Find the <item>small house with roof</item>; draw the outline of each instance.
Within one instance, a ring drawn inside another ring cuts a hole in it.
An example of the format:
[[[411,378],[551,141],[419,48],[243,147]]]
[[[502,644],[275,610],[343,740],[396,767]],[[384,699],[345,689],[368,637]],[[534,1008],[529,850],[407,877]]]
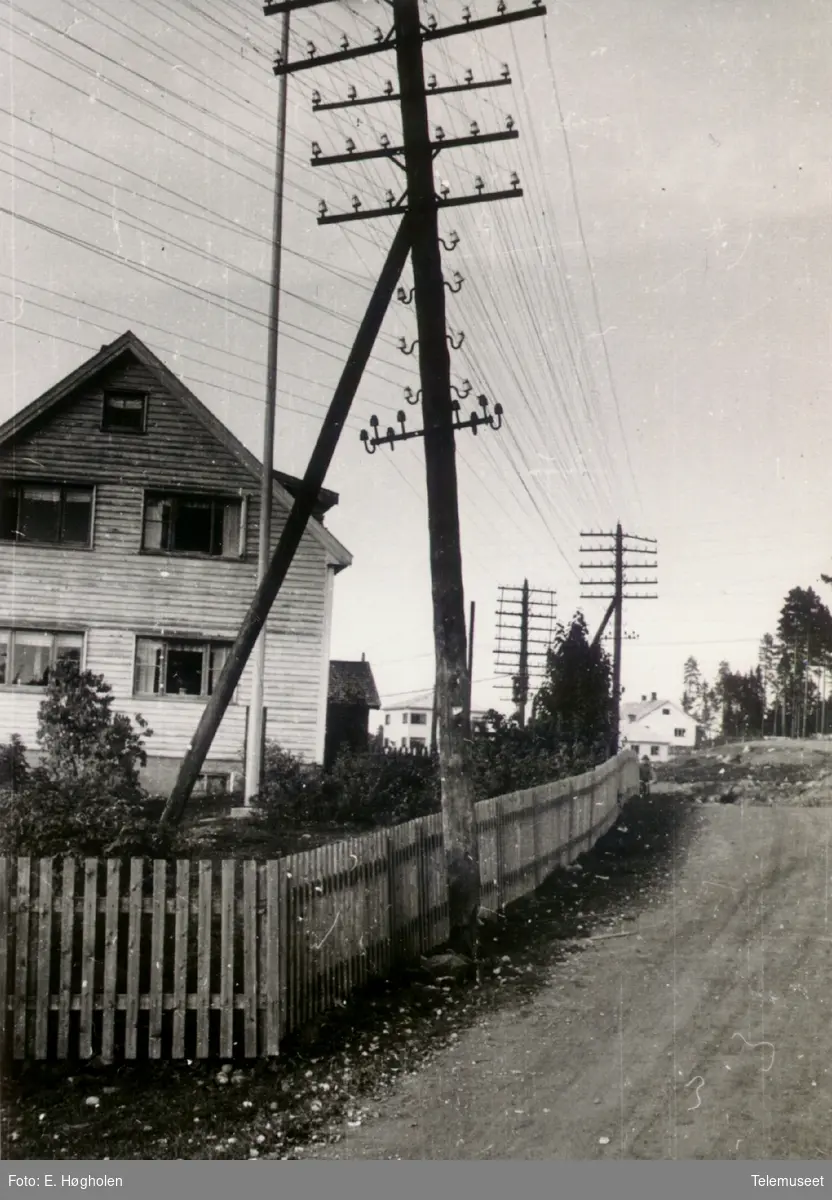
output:
[[[383,748],[425,751],[435,744],[436,732],[433,727],[434,701],[434,689],[400,697],[395,697],[382,705],[382,744]],[[485,712],[471,711],[472,730],[477,731],[485,728]]]
[[[330,662],[329,675],[326,736],[324,762],[327,767],[333,763],[339,751],[346,748],[359,752],[369,750],[369,726],[370,712],[380,709],[381,703],[370,665],[362,654],[361,661],[335,660]]]
[[[619,738],[621,747],[635,750],[641,757],[646,756],[658,761],[666,761],[675,749],[696,746],[699,724],[675,701],[659,699],[656,692],[649,697],[643,695],[640,702],[621,704]]]

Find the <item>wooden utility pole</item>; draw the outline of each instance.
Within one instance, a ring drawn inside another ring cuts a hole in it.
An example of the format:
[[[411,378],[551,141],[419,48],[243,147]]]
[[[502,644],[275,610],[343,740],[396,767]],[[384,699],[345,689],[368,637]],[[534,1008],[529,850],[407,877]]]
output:
[[[273,491],[273,467],[277,385],[279,327],[283,238],[283,222],[288,76],[280,80],[278,103],[275,176],[267,363],[267,369],[258,547],[258,581],[262,581],[267,572],[270,558]],[[264,625],[255,647],[252,666],[252,684],[246,742],[244,802],[247,808],[260,790],[265,737],[264,689],[267,633]],[[281,52],[288,55],[290,15],[288,10],[283,14]]]
[[[592,644],[599,643],[610,618],[614,620],[614,643],[611,706],[610,755],[618,753],[620,734],[620,717],[623,604],[625,600],[644,599],[657,599],[654,594],[626,592],[628,585],[654,586],[658,579],[632,578],[627,575],[627,569],[642,571],[646,569],[655,570],[657,566],[655,540],[624,533],[619,522],[614,533],[580,533],[582,538],[609,540],[606,545],[582,547],[581,554],[608,555],[612,541],[613,561],[581,562],[582,570],[613,571],[613,579],[595,578],[583,580],[582,587],[602,587],[604,592],[582,593],[582,598],[609,600],[609,606]],[[641,556],[641,559],[632,560],[633,555]],[[625,561],[625,555],[630,556],[630,561]]]
[[[473,670],[474,644],[474,638],[476,605],[475,601],[470,601],[470,609],[468,635],[468,686],[467,707],[469,723],[471,718],[472,704]]]
[[[439,741],[443,826],[452,937],[469,954],[475,949],[479,895],[479,872],[472,783],[466,768],[466,744],[471,734],[466,704],[469,688],[458,507],[458,496],[449,354],[446,329],[445,292],[440,251],[432,150],[429,131],[418,0],[397,0],[393,7],[409,212],[412,217],[412,260],[423,415],[436,672],[435,691]]]
[[[620,732],[620,707],[623,589],[624,578],[623,569],[623,537],[622,528],[619,522],[616,527],[615,548],[615,583],[614,640],[613,675],[612,693],[613,711],[611,738],[611,753],[613,757],[618,751]]]
[[[259,585],[212,694],[204,710],[161,819],[162,827],[179,821],[223,717],[270,610],[286,577],[314,509],[365,367],[405,264],[410,247],[410,217],[405,215],[397,232],[361,323],[314,448],[305,474],[266,573]]]
[[[524,579],[521,601],[521,619],[519,677],[518,685],[519,697],[519,722],[522,729],[526,727],[526,714],[529,695],[529,590],[528,579]]]

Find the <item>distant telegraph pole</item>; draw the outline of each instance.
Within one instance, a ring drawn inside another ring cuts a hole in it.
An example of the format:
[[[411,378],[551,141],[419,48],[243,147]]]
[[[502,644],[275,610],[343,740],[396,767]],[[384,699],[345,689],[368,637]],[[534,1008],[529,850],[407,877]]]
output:
[[[613,755],[618,752],[620,720],[623,606],[625,600],[658,599],[657,595],[626,590],[630,588],[654,586],[658,582],[656,578],[634,578],[628,572],[656,571],[657,567],[656,540],[623,533],[620,522],[613,533],[581,533],[581,538],[593,540],[602,544],[582,546],[580,553],[600,557],[601,561],[581,561],[581,571],[612,571],[612,577],[582,579],[582,588],[603,588],[602,592],[582,592],[582,599],[605,599],[611,601],[592,644],[600,642],[611,616],[614,621],[614,641],[610,751]]]
[[[525,726],[532,681],[541,682],[545,676],[547,652],[554,642],[555,628],[556,592],[549,590],[530,588],[527,578],[520,587],[500,586],[497,614],[497,638],[495,656],[498,673],[511,675],[511,701],[516,705],[520,724]]]

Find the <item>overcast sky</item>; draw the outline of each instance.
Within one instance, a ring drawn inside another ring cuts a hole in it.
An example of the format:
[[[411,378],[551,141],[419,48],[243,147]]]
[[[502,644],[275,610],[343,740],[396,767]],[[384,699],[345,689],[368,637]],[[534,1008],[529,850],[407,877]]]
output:
[[[441,228],[462,238],[444,264],[466,279],[448,306],[449,327],[467,335],[451,369],[505,408],[505,429],[457,436],[466,598],[477,602],[474,703],[495,703],[494,614],[500,584],[555,589],[564,621],[582,602],[591,628],[602,618],[604,603],[579,600],[579,532],[615,528],[659,540],[659,599],[628,604],[623,676],[628,700],[650,691],[680,696],[684,658],[693,652],[710,676],[721,658],[747,670],[790,587],[815,585],[832,564],[828,492],[830,376],[832,12],[819,0],[587,0],[553,4],[545,18],[433,44],[427,60],[439,83],[497,77],[507,62],[514,85],[431,102],[432,119],[450,136],[502,128],[511,113],[521,140],[439,155],[436,168],[455,196],[520,175],[524,198],[442,214]],[[0,3],[3,72],[0,139],[3,419],[24,405],[125,329],[132,328],[259,455],[261,451],[277,83],[270,66],[281,25],[249,0],[52,0]],[[395,68],[387,54],[292,76],[276,465],[301,474],[395,225],[391,219],[320,228],[314,219],[322,196],[332,212],[349,209],[353,193],[370,208],[401,180],[390,163],[312,169],[308,162],[313,138],[327,153],[342,152],[348,135],[363,148],[400,131],[395,105],[312,114],[312,89],[331,99],[376,93]],[[366,456],[357,436],[373,412],[390,425],[407,386],[418,387],[417,362],[396,349],[399,336],[416,337],[412,310],[393,304],[328,481],[342,499],[327,522],[356,558],[336,583],[332,656],[370,658],[383,696],[421,689],[433,681],[423,450],[413,441]],[[293,16],[292,58],[337,48],[342,31],[357,45],[390,19],[379,0],[336,1]],[[424,4],[444,24],[460,18],[460,3]],[[478,17],[495,6],[471,4]]]

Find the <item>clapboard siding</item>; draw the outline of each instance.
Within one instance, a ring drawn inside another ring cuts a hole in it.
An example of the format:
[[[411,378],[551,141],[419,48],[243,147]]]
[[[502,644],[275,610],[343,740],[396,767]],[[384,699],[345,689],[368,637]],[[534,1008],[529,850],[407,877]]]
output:
[[[38,617],[91,623],[109,627],[160,627],[210,633],[225,633],[238,628],[252,598],[257,582],[256,535],[254,551],[241,560],[206,559],[142,553],[140,547],[144,492],[139,488],[106,483],[97,486],[94,545],[92,550],[67,550],[0,543],[0,571],[5,579],[3,611],[7,611],[11,620],[26,619],[33,611]],[[269,629],[298,638],[318,639],[323,621],[326,553],[308,534],[303,540],[270,617]],[[275,545],[287,514],[275,504]],[[256,531],[256,524],[249,513],[249,529]]]
[[[210,434],[201,422],[165,391],[151,371],[139,363],[123,361],[98,377],[94,382],[52,408],[10,444],[0,447],[0,468],[13,465],[17,474],[26,475],[31,467],[36,475],[42,476],[44,463],[63,480],[114,479],[145,486],[176,483],[181,487],[228,490],[256,488],[256,482],[239,458]],[[134,388],[148,394],[146,433],[139,435],[101,432],[103,393],[112,388]]]
[[[119,710],[142,713],[155,731],[147,749],[154,755],[179,756],[185,751],[205,705],[193,699],[133,697],[133,663],[136,636],[157,634],[234,639],[256,589],[259,479],[244,456],[225,445],[177,396],[169,393],[154,372],[128,355],[60,401],[0,447],[0,477],[95,484],[94,544],[89,551],[0,544],[0,624],[82,629],[87,632],[85,665],[109,681]],[[328,663],[327,572],[336,545],[316,524],[304,537],[267,623],[265,696],[269,734],[291,750],[314,759],[321,751],[321,697]],[[141,548],[144,495],[147,488],[174,488],[246,497],[245,556],[230,560],[142,553]],[[110,388],[138,389],[149,397],[145,435],[102,433],[101,426],[103,395]],[[16,732],[33,745],[40,694],[0,688],[0,739]],[[248,668],[212,748],[211,757],[237,757],[243,741],[252,678]],[[285,497],[280,490],[273,504],[272,547],[276,545],[289,513]]]

